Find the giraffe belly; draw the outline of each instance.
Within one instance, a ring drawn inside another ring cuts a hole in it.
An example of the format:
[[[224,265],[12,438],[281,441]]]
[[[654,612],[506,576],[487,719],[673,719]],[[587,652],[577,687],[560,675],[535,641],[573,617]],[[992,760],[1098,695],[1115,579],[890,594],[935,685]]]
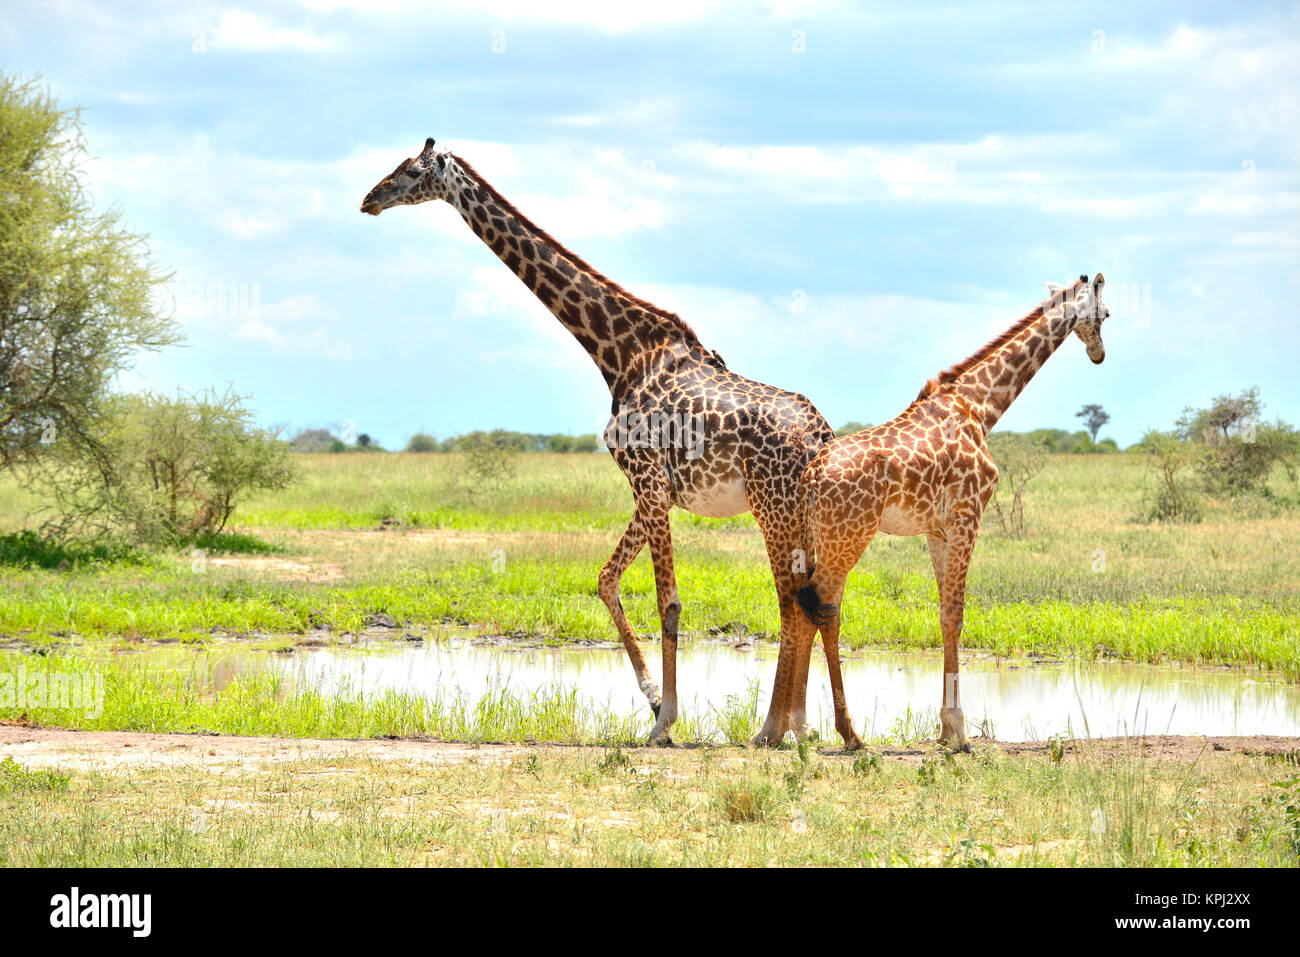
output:
[[[716,483],[703,489],[678,491],[676,501],[678,505],[700,516],[721,518],[743,514],[749,510],[744,477],[736,476]]]
[[[878,531],[887,534],[898,536],[909,536],[921,534],[927,530],[927,523],[923,518],[915,514],[910,510],[894,505],[885,508],[881,513]]]

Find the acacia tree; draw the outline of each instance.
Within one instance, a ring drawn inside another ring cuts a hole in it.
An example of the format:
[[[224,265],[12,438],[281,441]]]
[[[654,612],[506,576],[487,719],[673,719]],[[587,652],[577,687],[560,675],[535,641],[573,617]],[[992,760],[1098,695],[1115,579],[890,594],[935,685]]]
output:
[[[1177,433],[1183,440],[1201,447],[1198,463],[1207,491],[1215,495],[1259,494],[1270,497],[1269,476],[1278,465],[1294,482],[1300,462],[1300,431],[1279,419],[1271,423],[1262,420],[1263,403],[1257,387],[1252,387],[1235,396],[1219,395],[1204,409],[1186,408],[1176,424]]]
[[[57,503],[59,518],[46,522],[46,530],[60,536],[69,533],[123,533],[133,542],[155,545],[174,545],[223,531],[240,501],[258,491],[284,488],[294,477],[287,446],[273,431],[259,428],[243,397],[231,391],[206,390],[195,394],[179,392],[173,396],[149,393],[108,396],[95,426],[96,455],[79,454],[75,447],[61,442],[44,458],[37,485]]]
[[[170,277],[150,261],[143,237],[122,228],[118,209],[96,212],[79,170],[86,151],[78,110],[61,108],[40,82],[0,73],[0,292],[0,469],[31,461],[42,445],[57,441],[94,448],[94,426],[115,375],[130,365],[138,352],[158,349],[181,339],[176,323],[153,308],[154,289]]]
[[[1083,406],[1081,410],[1076,413],[1076,417],[1084,418],[1086,427],[1093,443],[1097,441],[1097,435],[1101,427],[1105,425],[1110,419],[1109,414],[1104,411],[1100,404],[1088,404]]]

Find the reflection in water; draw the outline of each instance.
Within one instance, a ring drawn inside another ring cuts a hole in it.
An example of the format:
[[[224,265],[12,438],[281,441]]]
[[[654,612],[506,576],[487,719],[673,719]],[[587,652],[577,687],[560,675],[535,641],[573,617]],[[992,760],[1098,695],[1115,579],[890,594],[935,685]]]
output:
[[[985,720],[1000,741],[1039,739],[1058,733],[1099,736],[1133,733],[1300,735],[1300,687],[1251,672],[1151,666],[1109,662],[1044,662],[975,659],[963,664],[962,697],[969,727],[977,731]],[[471,704],[487,692],[507,691],[520,696],[557,687],[575,691],[592,704],[620,713],[649,712],[622,649],[485,644],[456,639],[397,646],[385,641],[365,650],[326,648],[299,651],[260,666],[274,668],[295,683],[332,693],[343,687],[362,694],[388,689],[447,700],[462,696]],[[844,677],[851,715],[865,736],[884,734],[909,711],[932,716],[941,695],[941,654],[862,652],[844,658]],[[697,642],[678,647],[679,713],[703,713],[724,707],[728,696],[745,697],[753,681],[760,685],[759,707],[765,714],[775,667],[775,647],[741,650],[719,643]],[[833,728],[833,710],[820,647],[815,649],[808,701],[808,721],[828,731]],[[257,667],[258,652],[240,651],[234,668]]]

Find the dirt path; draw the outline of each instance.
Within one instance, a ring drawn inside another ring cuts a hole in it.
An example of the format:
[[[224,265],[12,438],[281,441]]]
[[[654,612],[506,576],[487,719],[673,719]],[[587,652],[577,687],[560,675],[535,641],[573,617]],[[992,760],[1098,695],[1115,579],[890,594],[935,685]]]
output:
[[[0,758],[9,757],[25,766],[110,770],[138,767],[209,766],[216,770],[232,764],[253,766],[310,759],[356,757],[435,764],[506,761],[560,745],[473,744],[409,739],[303,739],[200,734],[160,734],[125,732],[89,732],[0,724]],[[1185,760],[1231,754],[1300,758],[1300,738],[1268,736],[1244,737],[1170,737],[1097,739],[1074,747],[1114,748],[1137,747],[1149,758]],[[1008,756],[1043,754],[1051,747],[1047,742],[995,743]],[[880,752],[886,760],[919,760],[929,748],[887,748]]]

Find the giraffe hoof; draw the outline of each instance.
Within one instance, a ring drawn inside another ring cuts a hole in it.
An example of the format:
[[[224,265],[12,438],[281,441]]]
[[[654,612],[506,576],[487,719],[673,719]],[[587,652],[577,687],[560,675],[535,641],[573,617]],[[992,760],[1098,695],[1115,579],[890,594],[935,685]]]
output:
[[[763,731],[750,740],[750,746],[756,748],[778,748],[781,744],[784,738],[784,733],[778,734],[773,734]]]
[[[942,708],[940,712],[941,722],[941,728],[938,740],[939,745],[953,752],[969,753],[972,749],[966,734],[964,718],[962,710],[954,708]]]
[[[647,743],[647,747],[657,747],[670,748],[675,747],[675,744],[669,735],[665,733],[658,736],[652,734]]]
[[[855,734],[844,737],[845,745],[844,749],[847,754],[861,750],[863,746],[861,739]]]

